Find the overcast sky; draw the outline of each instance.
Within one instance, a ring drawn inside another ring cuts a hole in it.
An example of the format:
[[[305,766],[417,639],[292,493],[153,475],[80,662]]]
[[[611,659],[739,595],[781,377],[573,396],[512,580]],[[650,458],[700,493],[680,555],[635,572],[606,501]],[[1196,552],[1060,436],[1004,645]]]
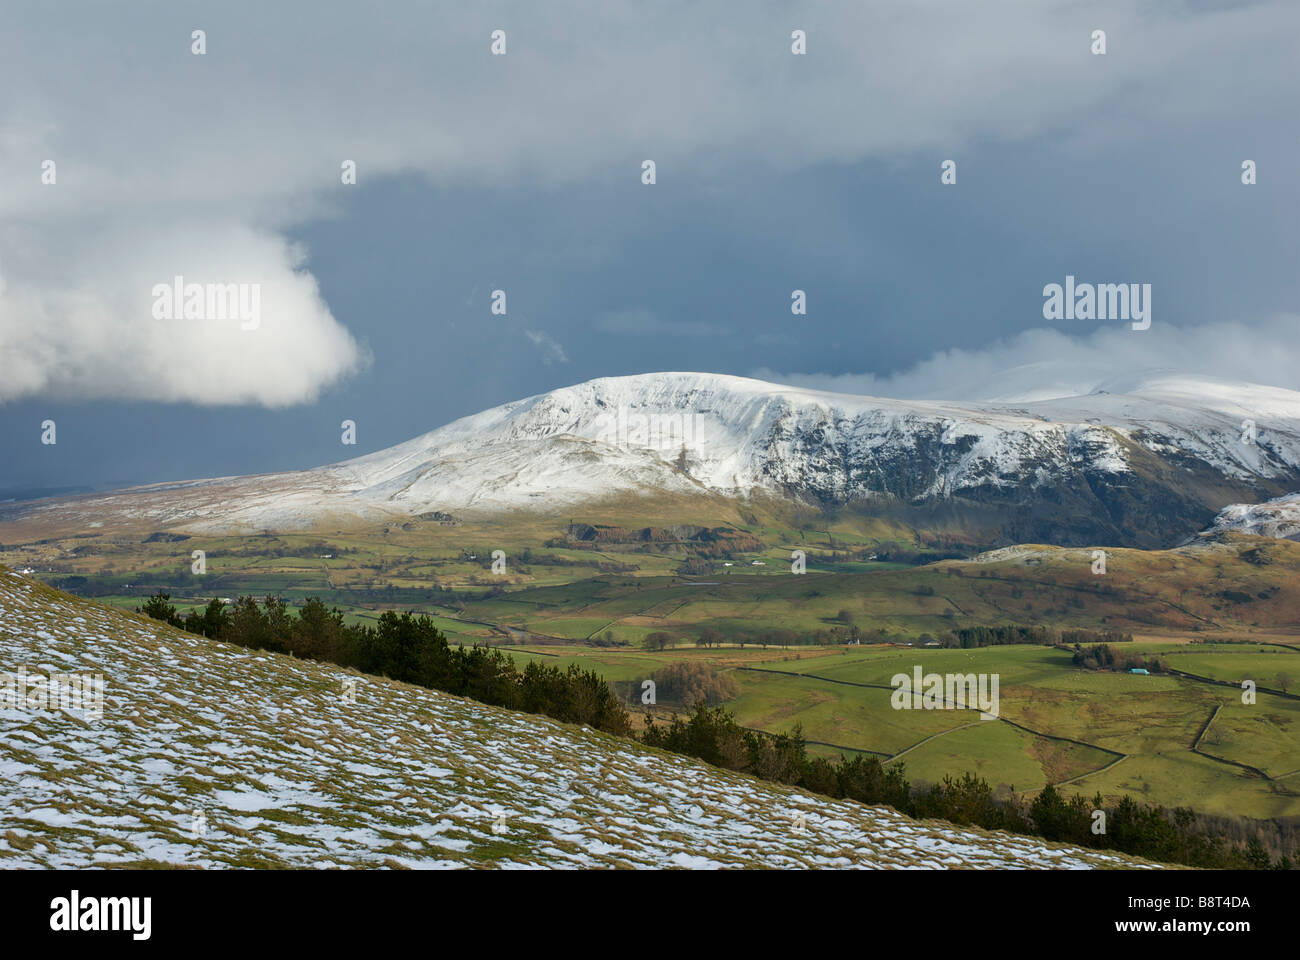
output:
[[[402,4],[8,3],[0,17],[0,486],[95,486],[307,467],[382,448],[488,406],[595,377],[665,370],[707,370],[882,395],[962,399],[1085,391],[1106,380],[1164,367],[1300,389],[1300,188],[1300,3],[949,2],[547,3]],[[1042,287],[1074,275],[1080,282],[1152,284],[1152,329],[1110,320],[1044,320]],[[259,284],[260,320],[157,318],[155,288],[179,275],[196,283]],[[339,444],[341,420],[357,421],[357,447]],[[793,289],[807,291],[807,316],[790,314]],[[43,420],[57,421],[57,445],[40,444]],[[492,290],[506,290],[507,314],[490,313]],[[807,54],[791,54],[792,30],[806,30]],[[956,184],[940,183],[942,161],[956,161]],[[1255,161],[1258,183],[1242,185],[1242,161]],[[506,31],[506,55],[491,54],[495,29]],[[1106,30],[1106,55],[1091,53],[1095,29]],[[356,162],[356,185],[340,182],[345,160]],[[641,183],[645,159],[656,161],[656,184]],[[204,30],[205,54],[194,54],[193,30]]]

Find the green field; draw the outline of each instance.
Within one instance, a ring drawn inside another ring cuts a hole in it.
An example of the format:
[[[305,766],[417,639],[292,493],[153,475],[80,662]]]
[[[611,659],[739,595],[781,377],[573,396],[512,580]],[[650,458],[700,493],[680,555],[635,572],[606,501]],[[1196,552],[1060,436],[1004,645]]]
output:
[[[719,551],[715,542],[635,539],[591,545],[567,541],[563,520],[462,527],[412,524],[375,531],[191,537],[171,542],[116,535],[6,543],[0,562],[33,565],[45,581],[129,609],[160,589],[183,611],[214,597],[278,594],[294,605],[314,595],[341,609],[349,622],[365,622],[390,609],[427,612],[454,642],[502,645],[516,657],[592,669],[617,685],[638,712],[640,683],[674,661],[701,661],[734,679],[736,695],[726,703],[743,725],[774,733],[801,728],[814,754],[867,751],[905,767],[915,782],[973,770],[1004,791],[1034,791],[1049,783],[1113,799],[1127,792],[1149,803],[1191,806],[1201,812],[1264,818],[1300,816],[1300,727],[1296,727],[1300,668],[1300,544],[1238,537],[1169,551],[1110,550],[1106,577],[1092,574],[1090,550],[1027,546],[978,562],[910,563],[870,559],[875,550],[933,548],[890,527],[843,521],[829,527],[744,517],[727,528],[746,548]],[[1102,672],[1074,667],[1069,651],[1042,645],[933,650],[920,644],[959,627],[1017,625],[1131,633],[1129,648],[1193,677]],[[974,711],[893,709],[890,679],[919,665],[928,673],[997,674],[1000,685],[999,718],[982,721]],[[1242,704],[1240,682],[1250,678],[1260,687],[1255,705]],[[793,548],[807,552],[807,573],[793,576],[789,560]],[[650,634],[667,634],[673,645],[654,653],[642,647]],[[191,573],[191,550],[206,551],[207,574]],[[494,549],[507,554],[504,574],[490,568]],[[718,647],[697,646],[708,630],[724,639]],[[662,703],[653,710],[664,716],[683,705]]]
[[[1009,646],[962,650],[921,650],[893,647],[800,650],[798,659],[780,649],[672,649],[651,655],[641,650],[605,651],[538,646],[511,649],[512,655],[596,670],[610,679],[638,683],[672,659],[704,660],[734,675],[740,694],[727,704],[743,725],[771,732],[789,732],[798,724],[818,754],[861,751],[897,758],[915,781],[933,781],[948,773],[974,771],[1005,790],[1034,791],[1048,783],[1067,784],[1069,790],[1115,798],[1127,792],[1150,803],[1189,805],[1202,812],[1268,818],[1300,815],[1300,750],[1300,701],[1263,693],[1248,707],[1232,689],[1185,679],[1085,670],[1073,667],[1068,654],[1045,646]],[[891,705],[890,678],[917,665],[926,673],[998,674],[1001,709],[997,720],[981,720],[974,710],[895,710]],[[1218,706],[1222,708],[1194,753],[1191,749],[1201,728]],[[676,710],[675,704],[655,708],[666,715]]]

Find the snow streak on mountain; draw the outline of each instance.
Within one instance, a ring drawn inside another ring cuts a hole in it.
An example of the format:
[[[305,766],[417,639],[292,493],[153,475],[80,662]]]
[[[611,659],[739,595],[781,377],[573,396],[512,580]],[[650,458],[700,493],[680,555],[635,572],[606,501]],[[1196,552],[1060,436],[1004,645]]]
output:
[[[595,380],[503,405],[465,418],[386,450],[310,471],[140,487],[129,492],[22,507],[30,516],[77,509],[202,530],[302,529],[342,518],[388,521],[434,510],[472,516],[520,510],[555,512],[625,494],[699,495],[883,512],[920,523],[942,509],[997,540],[1165,546],[1206,527],[1223,506],[1235,500],[1254,502],[1300,489],[1300,393],[1256,385],[1166,377],[1125,384],[1124,391],[1014,404],[981,404],[894,400],[814,391],[710,373],[664,373]]]

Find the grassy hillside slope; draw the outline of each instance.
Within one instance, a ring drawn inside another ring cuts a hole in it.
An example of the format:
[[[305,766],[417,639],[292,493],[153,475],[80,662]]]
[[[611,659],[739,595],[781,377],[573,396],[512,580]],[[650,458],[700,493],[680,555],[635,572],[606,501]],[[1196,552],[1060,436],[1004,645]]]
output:
[[[101,719],[76,711],[0,705],[0,865],[65,867],[173,864],[212,867],[698,866],[791,867],[1120,867],[1144,865],[1124,856],[1068,848],[1027,838],[910,820],[892,811],[818,798],[581,729],[319,664],[214,643],[51,589],[0,567],[0,672],[102,674],[105,686]],[[355,703],[345,697],[347,681],[355,681]]]

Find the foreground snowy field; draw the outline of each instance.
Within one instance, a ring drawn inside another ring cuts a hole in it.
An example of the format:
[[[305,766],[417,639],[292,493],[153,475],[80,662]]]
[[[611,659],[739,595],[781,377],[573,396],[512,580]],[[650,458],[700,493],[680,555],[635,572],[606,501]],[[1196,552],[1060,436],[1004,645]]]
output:
[[[1068,848],[1020,837],[914,821],[892,811],[807,795],[589,731],[311,662],[218,644],[51,590],[0,567],[0,675],[101,674],[104,686],[100,719],[92,702],[67,711],[0,702],[0,867],[68,867],[147,863],[221,867],[845,867],[882,868],[1150,866],[1126,857]]]

